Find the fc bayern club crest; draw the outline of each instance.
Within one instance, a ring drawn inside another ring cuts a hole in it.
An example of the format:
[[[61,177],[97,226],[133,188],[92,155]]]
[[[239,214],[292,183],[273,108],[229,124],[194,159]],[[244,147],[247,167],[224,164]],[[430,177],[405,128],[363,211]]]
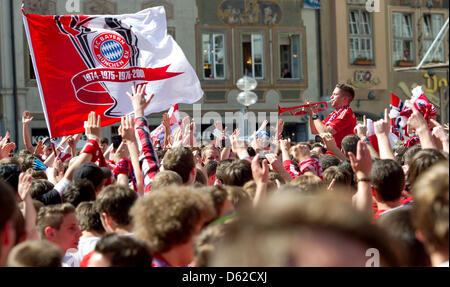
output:
[[[93,50],[95,57],[100,64],[105,67],[110,68],[121,68],[125,66],[129,62],[130,56],[130,49],[124,38],[121,35],[109,32],[104,32],[95,37],[92,42]]]

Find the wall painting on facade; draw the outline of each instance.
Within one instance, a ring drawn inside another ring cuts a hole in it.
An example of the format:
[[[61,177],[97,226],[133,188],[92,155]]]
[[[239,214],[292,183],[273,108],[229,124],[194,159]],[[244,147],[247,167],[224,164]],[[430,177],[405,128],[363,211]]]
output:
[[[405,96],[409,99],[412,97],[411,90],[420,85],[422,86],[425,95],[431,103],[435,105],[436,107],[440,107],[441,105],[439,94],[439,89],[443,87],[448,88],[448,81],[444,77],[439,79],[438,79],[436,74],[431,76],[427,73],[424,73],[423,77],[424,77],[427,83],[423,83],[417,84],[416,82],[412,83],[408,86],[408,84],[402,81],[398,83],[398,87],[402,90]]]
[[[379,84],[380,83],[380,79],[378,77],[374,78],[370,70],[357,70],[356,72],[355,70],[354,78],[347,81],[349,85],[350,84],[358,88],[371,88]]]
[[[274,0],[224,0],[218,7],[218,18],[226,24],[233,25],[276,25],[280,23],[282,14],[282,10],[279,4]]]

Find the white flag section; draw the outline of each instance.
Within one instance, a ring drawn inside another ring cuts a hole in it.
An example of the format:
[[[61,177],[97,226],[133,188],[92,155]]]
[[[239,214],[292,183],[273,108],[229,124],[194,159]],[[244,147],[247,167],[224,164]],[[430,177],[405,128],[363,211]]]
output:
[[[176,76],[161,80],[149,82],[146,91],[147,95],[155,94],[151,103],[145,111],[146,115],[167,110],[173,105],[180,103],[193,104],[202,98],[203,94],[198,77],[179,46],[171,36],[167,34],[166,14],[163,6],[147,9],[134,14],[129,14],[114,16],[130,27],[131,31],[137,38],[137,47],[139,50],[139,55],[136,66],[146,68],[156,68],[169,66],[166,72],[175,73],[182,73]],[[117,99],[117,109],[121,110],[121,105],[129,106],[129,100],[125,94],[123,94],[124,100]]]

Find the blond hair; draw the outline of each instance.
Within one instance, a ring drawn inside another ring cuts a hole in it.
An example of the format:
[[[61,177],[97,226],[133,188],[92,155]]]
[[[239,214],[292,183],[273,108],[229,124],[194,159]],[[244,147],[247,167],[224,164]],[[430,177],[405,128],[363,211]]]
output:
[[[146,196],[139,199],[132,208],[130,212],[132,219],[136,237],[146,241],[153,253],[163,253],[170,250],[173,246],[186,243],[194,234],[195,229],[198,224],[205,222],[213,218],[215,213],[213,207],[205,198],[188,187],[180,186],[169,186],[153,192]]]
[[[429,252],[445,252],[448,256],[449,246],[449,161],[443,161],[436,164],[431,167],[419,177],[413,187],[413,204],[412,217],[415,228],[421,232],[425,240],[424,244]]]

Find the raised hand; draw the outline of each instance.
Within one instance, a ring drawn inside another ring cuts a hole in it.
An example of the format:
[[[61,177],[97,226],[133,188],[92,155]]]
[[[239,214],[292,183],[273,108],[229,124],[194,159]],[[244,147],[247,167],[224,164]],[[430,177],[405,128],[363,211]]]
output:
[[[259,159],[260,157],[258,153],[253,159],[251,164],[252,174],[254,179],[257,184],[261,184],[262,183],[264,184],[268,182],[269,168],[267,159],[262,160],[262,167],[259,163]]]
[[[291,148],[291,143],[290,139],[280,139],[280,148],[283,150],[285,150],[289,152],[290,146]]]
[[[362,141],[359,141],[357,145],[357,154],[356,156],[351,152],[348,153],[351,165],[353,170],[358,177],[359,178],[363,178],[363,177],[367,178],[370,177],[370,173],[372,168],[372,162],[370,152],[367,146],[367,144]]]
[[[56,150],[61,152],[62,151],[64,150],[64,146],[73,138],[70,136],[65,136],[61,141],[56,149]]]
[[[189,127],[191,121],[189,116],[187,116],[183,118],[182,123],[182,127],[185,132],[188,128],[188,125]]]
[[[432,135],[433,136],[439,140],[442,144],[442,147],[445,152],[448,152],[449,150],[449,136],[446,131],[444,127],[435,120],[434,119],[430,119],[430,124],[433,126]]]
[[[260,133],[258,132],[265,130],[267,126],[268,122],[268,120],[264,120],[260,127],[259,128],[256,132],[256,133]]]
[[[131,95],[128,91],[127,94],[130,98],[133,106],[134,112],[136,117],[142,117],[144,116],[144,112],[146,108],[150,103],[154,96],[154,94],[150,95],[146,100],[145,95],[145,89],[147,85],[148,84],[142,84],[144,85],[139,85],[137,89],[136,90],[134,86],[132,86],[132,93]]]
[[[257,136],[257,132],[254,132],[252,136],[252,140],[250,144],[251,147],[256,151],[262,149],[262,148],[259,144],[259,137]]]
[[[76,145],[75,141],[73,137],[69,137],[68,142],[68,146],[72,149],[74,149]]]
[[[8,129],[5,134],[4,140],[5,138],[6,142],[9,138],[10,140],[10,133]]]
[[[177,129],[176,130],[172,136],[173,141],[172,142],[171,146],[173,147],[182,146],[183,139],[183,135],[181,127]]]
[[[326,148],[330,151],[341,160],[346,160],[346,155],[344,155],[342,151],[339,149],[333,136],[331,133],[321,133],[320,136],[322,138],[323,142],[326,146]]]
[[[22,115],[22,122],[25,126],[26,125],[30,124],[33,119],[33,117],[31,117],[31,115],[30,111],[26,110],[25,110]]]
[[[330,133],[321,133],[320,136],[321,137],[323,141],[327,146],[331,144],[331,145],[335,145],[337,146],[334,138],[332,134]]]
[[[375,133],[377,136],[384,135],[389,136],[390,130],[390,122],[387,109],[385,109],[384,112],[384,119],[381,119],[376,122],[374,122],[374,129]]]
[[[241,130],[237,129],[233,132],[233,134],[229,136],[229,141],[230,139],[231,146],[233,153],[237,154],[238,149],[245,147],[245,146],[242,140],[239,140],[240,131]]]
[[[219,119],[219,121],[215,121],[214,125],[217,130],[221,132],[223,131],[223,128],[222,123]]]
[[[422,129],[427,129],[428,127],[427,123],[425,119],[421,113],[416,109],[414,105],[408,102],[409,103],[409,107],[412,109],[412,113],[407,122],[408,128],[408,130],[414,132],[414,131],[418,131]]]
[[[49,172],[53,172],[51,176],[54,180],[54,182],[58,182],[63,178],[64,174],[64,167],[63,163],[60,158],[56,158],[53,162],[52,168],[49,168],[46,170],[47,174],[47,175],[50,179]]]
[[[348,153],[350,161],[352,168],[356,175],[358,179],[358,183],[357,192],[353,195],[352,200],[353,206],[358,209],[368,213],[371,217],[372,211],[372,195],[370,183],[366,180],[370,180],[370,174],[372,167],[372,161],[370,156],[370,152],[366,144],[362,141],[358,141],[357,148],[357,154],[356,156],[351,152]]]
[[[31,196],[30,193],[32,181],[32,177],[31,174],[30,174],[23,172],[19,175],[18,189],[18,193],[21,200],[24,201],[29,196]]]
[[[131,115],[127,115],[127,116],[121,118],[121,125],[119,128],[119,133],[122,137],[122,140],[125,141],[134,142],[136,141],[136,137],[134,131],[134,123],[132,118]]]
[[[125,141],[122,141],[121,143],[114,154],[114,161],[117,163],[123,159],[125,159],[129,158],[129,154],[127,144]]]
[[[281,119],[280,118],[277,122],[276,133],[276,140],[280,139],[282,138],[282,134],[284,127],[284,121]]]
[[[445,128],[435,120],[434,119],[430,119],[430,122],[433,126],[432,135],[441,140],[448,140],[448,135],[446,132]]]
[[[367,120],[365,114],[363,117],[363,122],[362,124],[358,124],[355,128],[354,131],[358,136],[360,139],[364,139],[362,138],[366,137],[368,128],[367,127]]]
[[[8,142],[9,137],[7,137],[8,133],[7,134],[4,138],[0,136],[0,148],[5,147]]]
[[[161,123],[164,127],[166,130],[166,131],[170,129],[170,119],[168,113],[164,113],[162,122]]]
[[[9,155],[16,147],[15,143],[13,142],[9,142],[11,143],[7,143],[3,146],[0,146],[0,159],[4,158],[9,157]]]
[[[272,168],[272,170],[276,171],[280,171],[284,168],[281,162],[275,153],[268,153],[270,154],[266,154],[265,156],[268,162]]]
[[[307,112],[308,116],[312,116],[312,114],[317,114],[318,112],[318,108],[317,104],[316,106],[309,105],[312,103],[308,101],[307,102],[306,100],[305,105],[308,105],[303,109]]]
[[[100,123],[101,125],[101,119],[100,115],[96,116],[95,112],[91,111],[88,117],[88,120],[84,122],[86,136],[91,139],[92,138],[98,140],[96,141],[100,141],[101,135],[101,128]]]
[[[41,155],[43,151],[44,148],[42,140],[39,140],[35,148],[34,153],[36,155]]]

